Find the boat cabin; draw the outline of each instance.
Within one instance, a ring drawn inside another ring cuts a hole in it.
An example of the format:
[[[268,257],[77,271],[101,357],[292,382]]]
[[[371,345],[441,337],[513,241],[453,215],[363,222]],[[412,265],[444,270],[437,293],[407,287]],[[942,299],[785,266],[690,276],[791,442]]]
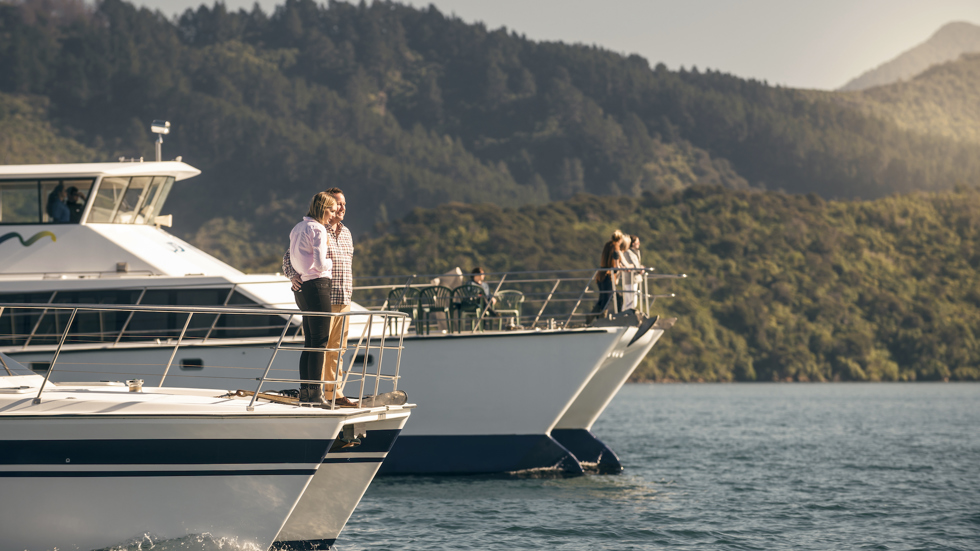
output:
[[[201,172],[181,162],[138,162],[43,165],[18,165],[0,166],[0,225],[57,224],[124,224],[169,225],[169,220],[161,215],[162,208],[174,182],[195,176]]]

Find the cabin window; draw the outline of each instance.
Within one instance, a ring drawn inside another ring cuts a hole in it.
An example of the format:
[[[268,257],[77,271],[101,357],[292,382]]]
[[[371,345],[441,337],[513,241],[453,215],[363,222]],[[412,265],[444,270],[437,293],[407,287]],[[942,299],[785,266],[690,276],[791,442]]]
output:
[[[0,224],[72,223],[76,223],[80,221],[87,197],[94,181],[93,179],[47,179],[43,180],[12,180],[0,181]]]
[[[171,188],[174,178],[162,176],[143,176],[139,177],[104,177],[100,184],[89,219],[90,223],[139,224],[153,224]]]

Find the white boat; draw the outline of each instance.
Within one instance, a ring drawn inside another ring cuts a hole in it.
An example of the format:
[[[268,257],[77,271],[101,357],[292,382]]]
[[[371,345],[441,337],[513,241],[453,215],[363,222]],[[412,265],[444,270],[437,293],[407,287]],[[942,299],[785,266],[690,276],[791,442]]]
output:
[[[362,496],[414,406],[410,404],[328,409],[290,404],[289,398],[261,392],[269,373],[233,382],[255,389],[237,391],[147,386],[144,381],[112,382],[51,382],[64,341],[77,337],[87,318],[134,311],[178,314],[205,313],[194,308],[46,305],[51,311],[68,317],[46,379],[6,356],[0,356],[0,478],[5,478],[5,495],[19,497],[0,501],[0,549],[100,548],[150,538],[156,541],[203,533],[263,548],[326,548],[333,544]],[[354,374],[361,381],[398,381],[398,374],[383,375],[380,364],[370,373]],[[290,350],[280,340],[264,348],[267,361]],[[212,309],[231,317],[265,315],[253,309]],[[3,304],[0,311],[30,311],[29,305]],[[400,346],[388,344],[385,349],[400,351]],[[289,329],[288,317],[279,325]]]
[[[597,328],[563,323],[514,330],[406,336],[402,370],[410,375],[401,386],[422,408],[395,442],[380,472],[389,474],[490,473],[545,469],[581,474],[584,465],[606,473],[622,470],[616,455],[591,433],[592,424],[670,323],[640,326],[643,315],[620,323]],[[0,266],[0,300],[40,302],[101,302],[155,304],[219,304],[295,309],[292,295],[285,277],[246,275],[162,230],[159,223],[170,219],[159,215],[170,186],[199,172],[181,162],[0,166],[0,200],[4,189],[35,183],[37,203],[56,182],[83,182],[90,195],[78,224],[48,224],[39,213],[31,223],[14,224],[0,218],[0,254],[8,260]],[[225,376],[244,376],[264,363],[257,352],[273,337],[265,323],[232,327],[222,319],[191,324],[188,341],[181,347],[171,385],[218,387]],[[145,366],[166,362],[167,351],[156,340],[177,339],[182,319],[118,320],[99,326],[97,342],[66,344],[60,378],[70,371],[87,372],[90,365],[115,366],[120,375],[144,377],[153,385],[153,376]],[[57,323],[51,316],[40,316],[31,324],[15,327],[0,320],[0,348],[42,372],[55,344],[48,335]],[[282,360],[272,367],[281,378],[295,378],[295,361]],[[351,323],[351,338],[367,333],[368,325]],[[345,357],[348,364],[371,358],[350,353]],[[375,323],[368,328],[374,338],[386,328]],[[351,311],[366,311],[355,303]]]

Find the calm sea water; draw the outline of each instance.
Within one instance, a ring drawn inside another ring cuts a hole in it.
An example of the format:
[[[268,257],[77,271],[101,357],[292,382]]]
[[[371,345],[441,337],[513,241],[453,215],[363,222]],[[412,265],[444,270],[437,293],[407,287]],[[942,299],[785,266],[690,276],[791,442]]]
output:
[[[374,482],[338,542],[339,550],[413,549],[508,550],[519,549],[618,550],[641,549],[881,549],[980,549],[980,384],[917,384],[818,384],[626,385],[595,426],[594,432],[618,453],[627,470],[621,475],[568,478],[444,477],[381,478]],[[153,544],[157,550],[235,548],[234,543],[183,540]]]

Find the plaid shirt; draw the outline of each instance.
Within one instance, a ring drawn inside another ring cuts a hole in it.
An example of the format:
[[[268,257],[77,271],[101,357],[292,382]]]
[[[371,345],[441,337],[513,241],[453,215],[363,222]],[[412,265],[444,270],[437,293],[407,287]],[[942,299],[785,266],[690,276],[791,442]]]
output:
[[[352,257],[354,252],[351,233],[343,224],[339,223],[335,232],[328,230],[332,238],[328,243],[327,256],[331,259],[333,266],[332,270],[333,276],[331,291],[331,303],[335,305],[345,305],[350,303],[352,294]],[[287,249],[282,262],[282,271],[285,276],[292,279],[298,275],[291,265],[289,250]]]

